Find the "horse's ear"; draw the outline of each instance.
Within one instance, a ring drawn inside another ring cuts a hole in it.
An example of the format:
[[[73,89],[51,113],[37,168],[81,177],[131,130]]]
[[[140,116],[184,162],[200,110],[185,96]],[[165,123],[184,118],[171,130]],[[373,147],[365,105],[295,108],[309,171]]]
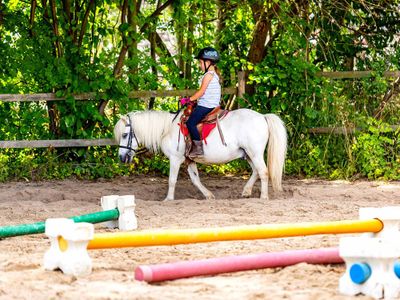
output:
[[[122,121],[124,126],[126,125],[128,121],[128,117],[125,115],[123,115],[120,119],[121,123]]]

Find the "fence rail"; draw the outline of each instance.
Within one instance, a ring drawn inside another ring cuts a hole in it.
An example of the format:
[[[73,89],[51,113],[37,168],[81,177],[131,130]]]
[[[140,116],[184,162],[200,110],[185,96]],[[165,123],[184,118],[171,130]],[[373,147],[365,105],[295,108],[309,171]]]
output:
[[[0,148],[20,148],[18,149],[27,148],[50,148],[73,147],[79,147],[100,146],[117,145],[114,139],[70,139],[66,140],[33,140],[27,141],[29,140],[7,141],[0,141]]]
[[[38,140],[0,141],[0,148],[22,148],[75,147],[103,146],[116,145],[114,139],[69,139],[67,140]],[[40,93],[38,94],[0,94],[0,102],[29,102],[52,101],[64,101],[66,97],[59,97],[54,93]],[[194,94],[197,90],[191,89],[186,90],[164,90],[142,91],[131,91],[128,96],[130,98],[170,97],[179,96],[186,96]],[[377,72],[371,71],[344,71],[340,72],[317,72],[317,76],[325,77],[333,79],[345,79],[364,78],[370,76]],[[353,134],[361,129],[358,128],[352,128],[338,127],[334,128],[324,127],[310,128],[308,132],[314,134]],[[238,82],[237,87],[233,86],[222,89],[222,94],[229,95],[235,94],[239,97],[244,96],[245,82],[245,77],[244,72],[238,72]],[[79,101],[101,99],[101,94],[93,93],[83,93],[74,95],[74,99]],[[400,77],[400,71],[387,71],[382,74],[385,77]],[[396,131],[400,125],[392,125],[391,128]]]
[[[74,147],[105,146],[110,146],[117,145],[113,139],[70,139],[66,140],[26,140],[4,141],[0,141],[0,148],[15,148],[19,149],[26,148],[51,148]],[[19,94],[0,94],[0,101],[7,102],[28,102],[51,101],[64,101],[66,97],[57,97],[55,93],[43,93],[39,94],[29,94],[25,95]],[[134,98],[166,97],[181,96],[186,96],[194,94],[197,90],[191,89],[185,90],[166,90],[144,91],[133,91],[129,93],[128,98]],[[99,96],[94,93],[83,93],[74,95],[74,100],[89,100],[99,98]],[[237,87],[232,86],[222,89],[222,95],[244,94]],[[243,89],[245,85],[241,85]]]
[[[64,101],[66,97],[57,97],[55,93],[41,93],[37,94],[0,94],[0,101],[7,102],[28,102],[51,101]],[[162,97],[184,96],[193,95],[196,91],[195,89],[189,89],[187,90],[162,90],[140,91],[133,91],[129,93],[128,98],[139,98]],[[73,95],[75,100],[88,100],[101,98],[101,93],[99,96],[95,93],[83,93]],[[222,88],[222,94],[236,94],[237,88],[233,86],[232,87]]]
[[[353,128],[347,127],[314,127],[316,128],[312,128],[308,129],[308,132],[314,134],[333,134],[337,135],[354,134],[354,133],[363,131],[363,129],[358,127],[357,128],[351,127]],[[389,126],[392,130],[396,130],[400,128],[400,125],[389,125]]]
[[[370,76],[378,73],[375,71],[339,71],[335,72],[317,72],[316,75],[318,76],[325,77],[333,79],[353,79],[370,77]],[[400,71],[386,71],[382,73],[383,77],[391,77],[395,78],[400,77]]]

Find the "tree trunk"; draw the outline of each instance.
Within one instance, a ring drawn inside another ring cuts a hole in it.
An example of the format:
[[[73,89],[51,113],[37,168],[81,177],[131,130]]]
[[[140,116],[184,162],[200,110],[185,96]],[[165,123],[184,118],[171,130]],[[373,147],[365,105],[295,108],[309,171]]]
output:
[[[150,44],[150,54],[153,61],[154,62],[151,67],[152,73],[153,74],[155,79],[153,80],[156,80],[157,76],[157,68],[155,67],[156,59],[156,55],[155,46],[156,48],[155,34],[153,31],[150,35],[150,40],[149,38]],[[155,101],[155,97],[150,97],[148,108],[149,110],[153,109]]]
[[[217,1],[218,9],[218,19],[217,28],[216,45],[218,45],[218,48],[221,53],[223,53],[227,51],[229,46],[223,39],[224,35],[226,34],[225,29],[226,31],[226,22],[228,19],[228,13],[232,13],[232,11],[236,8],[231,5],[230,6],[229,0],[219,0]],[[233,83],[232,82],[231,78],[224,78],[224,86],[229,86]]]
[[[185,72],[184,51],[184,31],[182,17],[182,7],[179,2],[175,2],[173,6],[174,11],[173,16],[177,41],[178,55],[178,66],[181,78],[184,78]]]
[[[71,7],[71,0],[63,0],[63,7],[64,13],[68,22],[68,35],[73,38],[72,22]]]
[[[172,55],[169,51],[167,47],[160,36],[157,32],[154,32],[155,36],[155,41],[157,46],[156,49],[155,49],[158,56],[164,56],[170,58],[176,68],[178,68],[178,67],[175,63]]]
[[[4,9],[3,5],[2,0],[0,0],[0,26],[2,26],[4,21]],[[0,33],[1,35],[1,31]]]
[[[95,1],[94,0],[90,0],[90,1],[86,10],[85,13],[84,17],[81,23],[81,27],[79,37],[78,43],[78,47],[81,47],[84,35],[86,31],[87,23],[88,25],[88,20],[90,12],[94,6],[95,5]]]
[[[135,57],[135,48],[137,52],[137,45],[136,34],[140,32],[141,33],[145,33],[149,26],[151,21],[152,21],[161,14],[163,10],[172,4],[173,0],[167,0],[164,4],[159,7],[147,18],[145,22],[142,26],[139,31],[134,30],[135,33],[132,33],[132,40],[133,42],[128,45],[127,41],[124,41],[116,64],[114,67],[114,77],[121,77],[122,68],[124,64],[125,58],[128,52],[130,57]],[[126,16],[126,12],[128,12],[128,20],[133,28],[138,25],[137,22],[137,18],[140,10],[141,0],[133,0],[134,5],[128,5],[128,1],[124,0],[121,19],[123,21]],[[100,114],[104,115],[104,111],[107,104],[109,100],[102,100],[98,107]],[[156,38],[157,46],[161,39],[156,33]],[[134,72],[134,68],[132,68],[130,72]],[[132,88],[135,89],[135,83]]]
[[[137,21],[140,8],[141,0],[132,0],[128,6],[128,23],[131,29],[130,36],[131,41],[128,45],[128,59],[134,60],[137,55],[138,51],[138,42],[137,38],[138,30],[138,25]],[[132,77],[136,78],[138,75],[138,66],[136,62],[134,65],[129,67],[130,79],[130,84],[133,90],[138,90],[138,82],[134,80],[131,80]]]
[[[29,19],[29,32],[31,37],[35,36],[34,35],[33,29],[35,18],[35,14],[36,10],[37,2],[36,0],[31,0],[30,21]],[[0,1],[0,19],[1,17],[1,3]],[[1,26],[1,21],[3,20],[0,20],[0,24]]]
[[[400,78],[397,78],[394,82],[392,86],[389,91],[386,92],[383,98],[378,107],[374,112],[374,118],[379,119],[381,119],[383,115],[383,113],[386,107],[395,97],[397,95],[400,93]]]
[[[119,78],[122,74],[122,70],[124,63],[124,61],[129,49],[126,39],[122,35],[122,46],[116,63],[113,70],[113,74],[115,78]],[[128,21],[127,17],[128,13],[128,0],[123,0],[123,1],[121,9],[121,24],[127,23]],[[101,115],[104,115],[104,112],[106,107],[108,103],[108,100],[101,100],[98,106],[98,110]]]
[[[266,13],[262,12],[256,24],[253,34],[253,38],[248,55],[248,60],[251,64],[255,65],[261,62],[265,55],[265,45],[270,27],[270,22],[266,17]],[[250,72],[246,70],[246,93],[252,96],[255,92],[255,83],[247,84]]]
[[[53,31],[54,34],[56,38],[55,44],[56,52],[56,56],[58,57],[62,57],[62,50],[61,45],[59,39],[59,33],[58,24],[56,7],[55,0],[50,0],[51,11],[52,15]]]
[[[185,64],[185,78],[189,83],[192,79],[191,64],[191,60],[187,60]],[[187,56],[192,56],[193,50],[193,41],[190,35],[189,37],[189,34],[186,43],[186,52]],[[188,32],[193,32],[194,30],[194,23],[191,18],[189,18],[188,23]]]
[[[59,113],[56,102],[54,101],[47,101],[46,103],[48,115],[49,117],[49,130],[50,134],[54,137],[59,137],[60,134],[59,129]],[[41,3],[42,3],[43,11],[43,18],[46,24],[49,24],[50,28],[50,30],[54,32],[54,25],[51,25],[50,17],[48,13],[47,2],[47,0],[42,0]],[[53,54],[56,58],[57,57],[57,53],[56,46],[53,50]]]
[[[253,38],[248,55],[248,61],[254,65],[259,64],[264,58],[266,54],[266,50],[265,46],[267,41],[268,34],[271,39],[271,22],[272,18],[276,15],[280,8],[278,4],[273,4],[273,6],[269,8],[264,6],[263,2],[260,1],[253,4],[251,8],[252,8],[253,16],[256,22],[255,28],[253,32]],[[255,94],[255,84],[246,84],[246,93],[250,95]],[[246,82],[248,81],[249,71],[246,71]]]
[[[128,48],[127,43],[124,37],[122,37],[122,40],[123,44],[120,51],[117,61],[114,67],[113,73],[114,77],[118,78],[121,74],[122,68],[124,63],[125,57],[128,51]],[[126,18],[127,12],[128,0],[124,0],[123,3],[121,10],[121,24],[123,24],[127,22]]]
[[[150,33],[149,37],[151,38],[149,39],[150,45],[150,54],[153,61],[153,63],[151,66],[152,73],[154,77],[154,80],[158,81],[157,80],[158,74],[157,69],[155,65],[156,61],[157,61],[156,56],[156,49],[155,51],[156,45],[156,29],[155,31]],[[155,101],[155,97],[150,97],[148,108],[149,110],[153,109]],[[157,3],[157,8],[161,7],[160,6],[160,0]]]
[[[232,12],[232,8],[228,7],[229,1],[230,0],[219,0],[217,1],[218,11],[218,15],[217,32],[217,36],[216,40],[219,47],[221,51],[225,50],[227,47],[227,45],[221,41],[226,27],[226,21],[228,18],[228,12]]]

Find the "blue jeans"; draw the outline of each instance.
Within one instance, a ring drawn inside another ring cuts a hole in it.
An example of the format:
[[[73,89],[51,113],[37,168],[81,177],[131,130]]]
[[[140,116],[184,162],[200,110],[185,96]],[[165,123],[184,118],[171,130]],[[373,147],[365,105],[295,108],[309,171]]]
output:
[[[207,114],[211,112],[214,108],[208,108],[200,106],[197,106],[192,113],[186,123],[188,129],[192,140],[196,140],[197,141],[201,140],[201,138],[196,126]]]

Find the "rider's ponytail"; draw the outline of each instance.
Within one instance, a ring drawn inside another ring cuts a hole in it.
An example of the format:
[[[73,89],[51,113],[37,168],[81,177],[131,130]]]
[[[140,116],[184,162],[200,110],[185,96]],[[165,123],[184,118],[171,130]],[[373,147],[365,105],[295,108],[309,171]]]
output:
[[[221,85],[222,87],[223,82],[223,78],[222,78],[220,69],[217,67],[218,66],[214,64],[214,70],[216,74],[217,74],[219,78],[219,82]]]

